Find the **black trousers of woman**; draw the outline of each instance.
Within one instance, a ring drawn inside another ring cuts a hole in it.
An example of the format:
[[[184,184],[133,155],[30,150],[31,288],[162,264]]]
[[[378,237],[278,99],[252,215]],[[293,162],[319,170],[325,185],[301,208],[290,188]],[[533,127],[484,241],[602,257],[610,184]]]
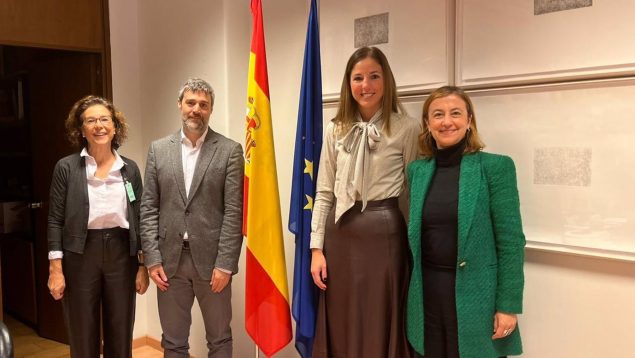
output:
[[[100,307],[103,321],[104,358],[132,357],[132,334],[135,310],[135,280],[138,267],[136,257],[130,255],[130,245],[128,237],[128,230],[119,228],[89,230],[83,255],[64,250],[63,268],[66,284],[63,300],[64,313],[70,344],[72,357],[100,357]]]
[[[455,289],[456,273],[453,267],[442,267],[424,264],[423,271],[424,303],[424,340],[425,358],[459,358],[458,341],[458,331],[455,298]]]
[[[423,271],[424,299],[424,344],[425,354],[422,358],[459,358],[458,341],[458,327],[457,323],[455,290],[456,274],[455,268],[424,264]]]

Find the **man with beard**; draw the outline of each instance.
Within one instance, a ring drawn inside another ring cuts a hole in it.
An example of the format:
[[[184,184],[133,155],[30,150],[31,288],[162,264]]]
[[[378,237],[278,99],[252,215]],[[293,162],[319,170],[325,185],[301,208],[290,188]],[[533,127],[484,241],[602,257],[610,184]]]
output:
[[[165,357],[189,357],[188,337],[191,324],[191,310],[195,296],[201,309],[206,332],[208,357],[232,357],[231,313],[231,276],[238,271],[238,260],[242,243],[242,219],[244,162],[241,145],[213,131],[208,125],[214,102],[214,91],[205,80],[191,78],[183,85],[178,94],[178,104],[183,127],[176,133],[156,141],[150,145],[145,172],[145,185],[141,202],[141,236],[146,268],[157,287],[158,311],[163,332],[162,343]]]

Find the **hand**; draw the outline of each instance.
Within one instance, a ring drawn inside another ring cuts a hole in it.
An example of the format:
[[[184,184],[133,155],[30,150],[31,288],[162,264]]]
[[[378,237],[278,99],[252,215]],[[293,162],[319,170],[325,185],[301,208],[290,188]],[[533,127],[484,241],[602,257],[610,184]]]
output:
[[[211,291],[215,293],[220,293],[228,284],[231,278],[231,274],[222,271],[214,267],[212,274],[212,278],[210,282]]]
[[[149,281],[148,270],[144,267],[146,266],[139,266],[137,272],[135,281],[136,291],[138,294],[142,295],[146,292],[149,285]]]
[[[52,296],[55,300],[59,300],[63,298],[65,287],[65,279],[62,268],[62,259],[53,259],[55,260],[50,260],[49,271],[48,287]]]
[[[497,339],[504,338],[510,335],[516,327],[517,322],[517,318],[516,314],[505,313],[501,312],[496,312],[494,318],[494,327],[492,339]]]
[[[314,282],[316,286],[322,290],[326,290],[327,287],[325,283],[327,279],[327,269],[326,260],[322,250],[320,249],[312,249],[311,270],[311,274]]]
[[[168,279],[163,269],[162,264],[158,264],[153,266],[148,269],[150,277],[160,290],[166,292],[169,286]]]

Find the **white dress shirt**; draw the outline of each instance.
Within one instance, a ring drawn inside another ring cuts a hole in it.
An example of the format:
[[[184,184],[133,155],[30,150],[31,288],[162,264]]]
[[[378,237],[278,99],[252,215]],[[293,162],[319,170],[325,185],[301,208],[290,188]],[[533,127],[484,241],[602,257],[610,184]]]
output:
[[[186,136],[181,128],[181,148],[182,160],[186,194],[189,198],[189,193],[198,157],[200,153],[200,150],[208,131],[206,128],[205,132],[196,140],[195,146]],[[186,231],[183,237],[184,241],[188,239],[188,235]]]

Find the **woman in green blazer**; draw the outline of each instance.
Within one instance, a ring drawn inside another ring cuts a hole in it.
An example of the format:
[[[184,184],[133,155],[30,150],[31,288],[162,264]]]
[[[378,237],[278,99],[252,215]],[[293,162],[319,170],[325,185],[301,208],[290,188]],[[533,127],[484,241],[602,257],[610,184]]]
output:
[[[514,164],[510,157],[482,152],[483,144],[478,135],[472,101],[459,87],[447,86],[435,90],[426,100],[423,110],[423,132],[420,138],[420,147],[423,158],[410,164],[407,171],[410,190],[409,242],[414,262],[407,300],[407,334],[412,347],[426,358],[484,358],[522,354],[522,349],[516,314],[521,313],[524,281],[523,269],[525,241],[521,222]]]

